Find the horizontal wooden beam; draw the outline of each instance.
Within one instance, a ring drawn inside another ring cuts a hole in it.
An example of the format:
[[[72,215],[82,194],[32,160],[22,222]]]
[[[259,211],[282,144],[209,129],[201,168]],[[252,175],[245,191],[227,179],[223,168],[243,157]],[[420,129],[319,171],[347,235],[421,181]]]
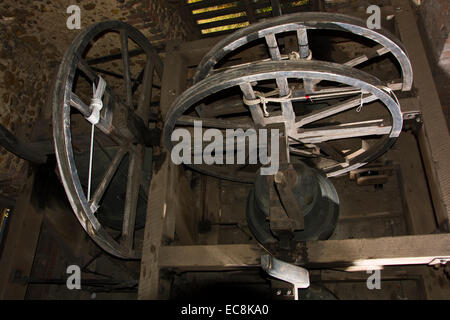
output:
[[[309,241],[299,246],[292,258],[293,263],[312,268],[323,267],[334,268],[345,268],[349,271],[356,271],[367,270],[392,265],[405,265],[430,264],[438,258],[450,259],[450,234],[434,234],[430,235],[391,237],[367,239],[332,240],[320,241]],[[159,268],[174,268],[186,270],[201,270],[256,267],[260,267],[260,256],[267,253],[259,244],[240,244],[236,245],[209,245],[187,246],[161,246],[159,257]]]
[[[430,188],[430,191],[436,213],[438,224],[443,230],[450,230],[450,163],[448,160],[450,156],[450,138],[443,111],[429,64],[416,22],[416,17],[413,9],[408,0],[392,0],[392,6],[396,9],[395,18],[401,39],[408,52],[414,72],[414,85],[419,93],[418,100],[424,123],[423,127],[418,134],[418,139]]]

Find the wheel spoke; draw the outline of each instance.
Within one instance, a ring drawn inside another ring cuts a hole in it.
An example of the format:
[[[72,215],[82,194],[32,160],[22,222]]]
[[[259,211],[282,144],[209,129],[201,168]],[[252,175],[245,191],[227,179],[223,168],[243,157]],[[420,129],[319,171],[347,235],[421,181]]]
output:
[[[325,110],[321,111],[321,110],[313,112],[311,114],[304,117],[295,123],[297,127],[301,127],[305,125],[325,118],[356,107],[361,105],[361,103],[367,103],[372,102],[379,99],[373,95],[368,95],[370,96],[355,98],[349,99],[334,106],[330,107]]]
[[[358,94],[362,93],[360,89],[352,87],[337,87],[333,88],[326,88],[317,90],[312,94],[306,94],[305,90],[292,90],[292,101],[307,101],[305,100],[315,101],[327,99],[343,97],[345,96]],[[312,80],[314,85],[315,80]]]
[[[94,65],[108,62],[118,60],[122,58],[122,54],[120,53],[116,53],[118,54],[114,54],[97,58],[94,58],[87,61],[89,65]],[[132,57],[140,55],[146,53],[140,48],[138,49],[136,49],[129,52],[129,56]]]
[[[316,82],[311,79],[305,79],[303,80],[304,86],[305,94],[311,94],[315,92],[315,90]]]
[[[133,247],[134,232],[138,198],[139,198],[139,189],[141,182],[141,174],[142,160],[141,158],[142,146],[137,147],[137,152],[130,153],[130,159],[128,175],[127,180],[127,188],[126,193],[125,206],[122,229],[122,245],[125,250],[131,251]]]
[[[143,79],[142,88],[138,103],[138,107],[135,114],[139,115],[143,119],[148,119],[150,104],[152,97],[153,75],[155,66],[152,60],[149,57],[143,70]]]
[[[309,57],[310,53],[308,40],[307,29],[305,28],[301,28],[297,30],[297,35],[299,47],[299,52],[301,60],[302,59],[306,59]]]
[[[327,154],[334,160],[340,163],[342,163],[346,161],[345,156],[340,150],[338,150],[327,142],[322,142],[318,144],[318,147]]]
[[[317,129],[303,129],[295,138],[304,143],[318,143],[333,140],[352,138],[375,135],[385,135],[390,133],[393,127],[389,126],[384,126],[382,119],[368,121],[344,124]]]
[[[132,88],[132,84],[130,67],[130,63],[128,47],[128,32],[125,30],[121,30],[120,35],[121,48],[122,56],[124,79],[125,90],[126,98],[127,103],[130,108],[133,108]]]
[[[230,120],[210,118],[201,118],[190,116],[182,116],[177,119],[177,125],[194,126],[194,121],[201,121],[203,127],[207,128],[230,129],[241,129],[245,130],[247,129],[254,128],[253,124],[249,121],[241,120]]]
[[[122,146],[116,153],[110,164],[108,168],[104,174],[100,183],[96,190],[92,199],[90,202],[91,211],[95,213],[98,208],[98,204],[99,204],[106,190],[117,170],[123,158],[127,152]]]
[[[290,101],[281,102],[282,114],[286,120],[286,130],[288,135],[292,135],[294,133],[295,125],[294,126],[295,118],[295,113],[293,109],[292,102]],[[275,34],[272,34],[265,36],[266,42],[269,48],[270,53],[272,60],[281,60],[281,57],[276,38]],[[277,86],[279,90],[280,96],[287,96],[290,92],[290,90],[287,78],[281,77],[277,77],[276,80]]]
[[[289,152],[292,154],[300,156],[309,157],[313,157],[315,156],[312,152],[305,150],[300,149],[290,146],[289,148]]]
[[[96,83],[98,79],[98,76],[94,69],[83,59],[84,58],[78,57],[78,66],[77,64],[78,69],[84,73],[91,81]]]
[[[272,60],[281,60],[281,56],[279,48],[277,42],[275,34],[270,34],[265,36],[266,41],[270,54]]]
[[[81,113],[84,117],[88,117],[91,115],[91,111],[89,106],[84,103],[74,92],[71,92],[70,95],[70,105],[80,111]]]
[[[255,104],[257,105],[253,105],[249,106],[249,108],[255,127],[263,127],[264,125],[264,117],[261,109],[259,104]],[[245,98],[251,100],[256,98],[254,91],[251,84],[249,83],[245,83],[240,85],[241,90],[243,93]]]
[[[103,69],[102,68],[92,67],[93,70],[98,73],[101,73],[112,76],[113,77],[119,79],[123,79],[124,77],[123,75],[118,73]],[[133,79],[132,79],[133,82],[137,80]]]
[[[196,109],[197,113],[203,117],[208,117],[210,118],[219,116],[235,114],[244,113],[248,112],[248,110],[242,102],[242,97],[237,99],[227,100],[222,102],[222,101],[208,105],[203,105],[205,104],[199,105]]]
[[[359,56],[351,60],[350,60],[343,64],[351,67],[354,67],[365,62],[370,60],[376,57],[381,56],[387,53],[389,53],[389,50],[384,47],[380,45],[378,45],[373,48],[371,48],[369,52],[365,54]]]

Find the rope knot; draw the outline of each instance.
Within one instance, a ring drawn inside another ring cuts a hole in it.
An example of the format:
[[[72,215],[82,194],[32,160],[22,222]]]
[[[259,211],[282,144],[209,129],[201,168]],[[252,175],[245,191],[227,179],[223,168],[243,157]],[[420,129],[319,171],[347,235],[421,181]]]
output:
[[[267,110],[267,103],[272,102],[281,103],[285,102],[290,101],[292,95],[292,91],[290,90],[288,94],[285,96],[277,98],[274,98],[275,95],[279,94],[279,88],[274,90],[267,93],[263,93],[258,91],[254,91],[255,99],[247,99],[244,95],[243,100],[245,105],[252,106],[259,104],[261,104],[263,109],[264,117],[269,117],[270,115],[268,111]]]
[[[99,80],[96,88],[95,83],[93,83],[93,97],[90,104],[91,114],[90,116],[86,118],[88,121],[94,125],[98,123],[100,120],[100,112],[103,107],[103,103],[102,98],[106,87],[106,83],[104,79],[103,78],[99,76]]]

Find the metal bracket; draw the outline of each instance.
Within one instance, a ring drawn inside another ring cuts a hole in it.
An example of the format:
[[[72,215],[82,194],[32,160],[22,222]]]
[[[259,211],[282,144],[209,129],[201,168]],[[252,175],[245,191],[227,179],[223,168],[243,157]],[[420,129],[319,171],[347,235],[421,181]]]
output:
[[[423,124],[423,120],[422,115],[420,111],[413,111],[409,112],[406,112],[402,113],[403,119],[403,131],[411,131],[415,133],[421,128]]]
[[[446,265],[449,261],[450,263],[450,258],[448,257],[445,257],[441,258],[435,258],[428,264],[431,266],[442,265]]]
[[[274,177],[275,184],[281,202],[287,215],[290,219],[294,220],[295,224],[294,230],[304,230],[304,218],[301,212],[302,211],[293,192],[291,188],[294,187],[297,182],[297,172],[290,165],[284,172],[280,169]],[[287,180],[294,180],[295,182],[288,183],[290,182]]]
[[[298,300],[298,289],[304,288],[308,288],[310,286],[309,271],[301,267],[279,260],[270,255],[262,255],[261,258],[261,265],[264,271],[271,276],[280,280],[288,282],[294,285],[294,296],[295,300]]]

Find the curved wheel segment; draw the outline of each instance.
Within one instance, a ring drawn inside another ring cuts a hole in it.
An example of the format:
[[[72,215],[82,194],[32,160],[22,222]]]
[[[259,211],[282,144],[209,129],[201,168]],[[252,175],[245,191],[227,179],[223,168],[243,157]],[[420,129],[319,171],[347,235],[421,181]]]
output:
[[[250,25],[233,33],[216,44],[204,57],[198,67],[194,82],[200,81],[214,72],[214,68],[222,62],[225,57],[244,48],[249,45],[257,45],[259,39],[265,39],[266,45],[270,53],[269,60],[296,59],[314,60],[317,53],[310,50],[308,35],[311,30],[320,30],[337,31],[359,36],[364,40],[376,44],[367,46],[364,53],[345,62],[344,65],[355,67],[368,62],[373,59],[391,53],[400,66],[402,80],[390,79],[381,79],[393,89],[407,91],[411,89],[413,80],[412,68],[406,52],[399,40],[389,32],[382,29],[376,30],[368,29],[364,20],[340,14],[330,13],[310,12],[285,15]],[[293,52],[293,57],[290,51],[283,56],[276,38],[295,31],[297,45]],[[317,82],[311,82],[309,86],[312,92]]]
[[[191,153],[186,164],[206,174],[241,182],[253,182],[261,163],[252,163],[248,158],[251,149],[256,147],[250,142],[253,135],[261,137],[261,130],[282,124],[287,136],[286,151],[293,157],[290,162],[295,162],[296,157],[327,174],[328,177],[340,175],[362,166],[378,157],[392,145],[402,130],[402,115],[398,102],[389,88],[376,78],[353,68],[332,63],[311,61],[268,61],[237,67],[214,74],[194,85],[178,97],[167,114],[164,131],[164,141],[171,151],[179,138],[179,134],[173,134],[175,129],[183,128],[199,138],[199,130],[214,128],[220,131],[225,138],[229,136],[228,129],[243,130],[239,134],[244,136],[243,144],[248,152],[244,162],[239,162],[235,149],[232,149],[235,166],[220,160],[224,164],[199,162],[195,160],[198,150],[194,144]],[[235,140],[223,142],[223,148],[214,149],[214,155],[223,154],[219,159],[227,159],[230,146],[235,146]],[[313,95],[305,92],[305,79],[311,79],[321,84]],[[209,143],[211,132],[201,131],[199,139],[203,139],[203,151]],[[198,124],[202,124],[202,128],[198,129]]]
[[[69,200],[77,218],[83,227],[97,244],[112,255],[123,258],[139,258],[140,254],[134,239],[135,226],[143,206],[141,202],[146,202],[148,183],[143,177],[145,148],[151,135],[148,126],[152,90],[157,86],[153,83],[162,77],[162,64],[156,52],[141,32],[126,24],[118,21],[107,21],[90,26],[81,32],[75,39],[67,51],[59,68],[53,99],[53,120],[54,140],[60,176]],[[122,210],[116,206],[117,201],[124,204]],[[117,213],[122,221],[117,222]],[[114,202],[108,204],[108,199]]]

